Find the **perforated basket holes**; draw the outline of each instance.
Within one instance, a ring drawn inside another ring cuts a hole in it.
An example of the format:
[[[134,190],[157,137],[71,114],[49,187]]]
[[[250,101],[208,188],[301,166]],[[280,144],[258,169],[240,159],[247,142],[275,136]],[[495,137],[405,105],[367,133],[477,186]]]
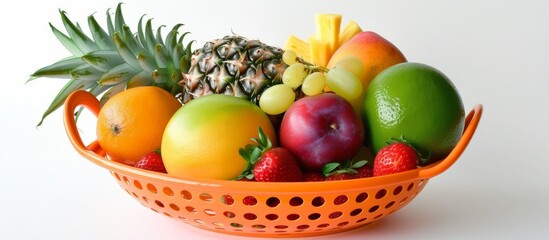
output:
[[[325,233],[338,232],[370,223],[391,214],[409,203],[424,187],[427,179],[417,180],[376,189],[369,189],[362,191],[346,191],[342,189],[340,193],[327,193],[320,190],[316,193],[293,195],[288,194],[278,195],[266,193],[240,193],[232,192],[228,189],[213,189],[217,191],[187,186],[164,186],[149,182],[144,179],[136,179],[113,172],[113,175],[126,192],[142,204],[154,211],[195,226],[221,232],[242,235],[284,235],[303,232],[316,232]]]
[[[399,196],[403,186],[399,186],[395,189],[374,191],[348,194],[300,196],[292,197],[278,197],[274,196],[264,197],[258,197],[248,196],[235,200],[236,197],[225,195],[221,197],[223,203],[229,206],[236,204],[240,204],[249,207],[249,212],[225,211],[224,216],[232,221],[229,227],[241,231],[264,232],[273,231],[277,233],[284,233],[308,231],[331,231],[336,229],[365,224],[383,216],[382,212],[391,207],[394,203],[387,205],[382,205],[381,201],[391,193],[395,192]],[[257,213],[259,212],[264,213],[263,215]],[[242,217],[238,216],[240,213]]]
[[[161,186],[148,182],[144,180],[136,179],[115,172],[111,172],[121,187],[125,189],[128,194],[133,197],[143,205],[154,211],[173,218],[177,212],[181,211],[183,207],[178,203],[177,194],[174,189],[166,186]],[[181,193],[184,198],[185,193]]]

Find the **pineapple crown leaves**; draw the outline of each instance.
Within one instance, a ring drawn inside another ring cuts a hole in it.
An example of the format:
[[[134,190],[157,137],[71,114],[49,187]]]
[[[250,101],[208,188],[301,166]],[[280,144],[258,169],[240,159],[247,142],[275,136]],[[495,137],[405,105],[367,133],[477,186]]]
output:
[[[264,132],[260,126],[258,129],[258,138],[250,138],[255,144],[249,144],[244,147],[239,149],[239,153],[241,157],[245,159],[247,163],[247,165],[243,172],[237,177],[237,180],[244,178],[250,179],[250,180],[254,178],[253,169],[255,165],[260,159],[263,154],[264,153],[273,147],[272,143],[268,137]]]
[[[27,82],[43,77],[69,79],[65,86],[60,90],[43,115],[38,125],[39,127],[47,116],[62,106],[68,95],[77,90],[86,90],[96,96],[104,93],[100,100],[102,104],[111,96],[128,88],[139,86],[152,85],[161,87],[175,95],[181,91],[181,86],[176,83],[182,78],[182,73],[187,72],[190,65],[193,40],[185,44],[183,42],[189,31],[180,35],[178,31],[184,24],[177,24],[170,30],[165,38],[161,34],[162,26],[153,31],[151,18],[144,23],[144,15],[139,20],[137,33],[133,33],[127,25],[122,14],[121,3],[119,3],[114,14],[114,20],[110,13],[107,9],[107,26],[106,30],[99,25],[92,13],[87,20],[91,36],[86,35],[80,25],[72,22],[64,11],[59,11],[66,34],[62,32],[50,23],[51,30],[60,43],[72,54],[52,64],[35,71]]]
[[[356,169],[358,169],[366,165],[369,162],[366,160],[351,160],[349,159],[342,162],[335,162],[329,163],[324,166],[322,170],[323,175],[326,177],[333,175],[341,174],[345,173],[354,174],[358,173]]]

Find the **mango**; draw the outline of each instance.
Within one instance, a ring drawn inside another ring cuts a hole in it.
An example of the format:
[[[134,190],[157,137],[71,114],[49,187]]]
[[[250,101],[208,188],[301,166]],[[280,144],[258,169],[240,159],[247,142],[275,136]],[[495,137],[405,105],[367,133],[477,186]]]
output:
[[[364,31],[355,35],[348,41],[340,46],[331,57],[327,66],[329,69],[334,67],[339,62],[349,57],[355,57],[361,60],[364,66],[364,70],[359,79],[362,81],[363,91],[364,92],[374,77],[378,75],[383,70],[395,64],[407,61],[402,52],[393,44],[375,32],[369,31]]]

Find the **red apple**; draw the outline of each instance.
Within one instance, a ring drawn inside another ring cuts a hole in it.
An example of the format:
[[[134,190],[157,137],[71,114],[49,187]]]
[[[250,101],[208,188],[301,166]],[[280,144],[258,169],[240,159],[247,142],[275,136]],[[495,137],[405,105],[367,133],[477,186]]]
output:
[[[362,146],[364,135],[364,127],[360,118],[353,109],[350,103],[343,98],[333,93],[324,93],[319,95],[303,97],[290,106],[283,117],[280,128],[279,139],[281,146],[291,151],[297,158],[302,167],[312,170],[320,170],[326,164],[332,162],[341,162],[351,158],[356,155]]]

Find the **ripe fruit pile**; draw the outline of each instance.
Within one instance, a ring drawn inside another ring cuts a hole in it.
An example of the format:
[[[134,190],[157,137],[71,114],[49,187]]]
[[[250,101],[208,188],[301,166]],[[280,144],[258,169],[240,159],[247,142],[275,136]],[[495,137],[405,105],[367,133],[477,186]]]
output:
[[[268,114],[275,115],[282,114],[294,103],[295,99],[294,91],[300,89],[307,96],[312,96],[323,93],[327,89],[350,101],[360,98],[362,90],[362,84],[358,78],[358,74],[351,72],[353,69],[347,70],[343,65],[339,65],[331,69],[313,65],[297,57],[297,54],[292,50],[286,50],[282,57],[283,61],[290,66],[284,72],[282,77],[283,83],[269,88],[264,91],[259,102],[260,107]],[[350,58],[345,61],[346,66],[350,66],[363,65],[357,58]]]
[[[463,131],[465,115],[460,96],[453,84],[442,72],[428,65],[409,62],[395,45],[374,32],[364,31],[353,21],[340,31],[341,15],[321,14],[316,17],[317,33],[304,41],[294,36],[289,37],[284,50],[261,42],[234,35],[212,40],[192,52],[191,44],[183,45],[183,36],[177,38],[179,25],[175,25],[164,41],[159,32],[154,35],[150,19],[144,28],[133,34],[125,23],[118,5],[114,23],[108,17],[109,31],[103,30],[90,15],[89,21],[93,39],[87,37],[78,25],[71,22],[61,10],[61,14],[68,36],[53,27],[53,31],[73,55],[35,72],[32,77],[63,76],[71,79],[54,100],[41,120],[57,108],[72,91],[83,89],[101,97],[102,106],[98,119],[98,142],[112,160],[148,170],[163,172],[176,177],[250,181],[330,181],[379,176],[407,171],[444,158],[459,140]]]

